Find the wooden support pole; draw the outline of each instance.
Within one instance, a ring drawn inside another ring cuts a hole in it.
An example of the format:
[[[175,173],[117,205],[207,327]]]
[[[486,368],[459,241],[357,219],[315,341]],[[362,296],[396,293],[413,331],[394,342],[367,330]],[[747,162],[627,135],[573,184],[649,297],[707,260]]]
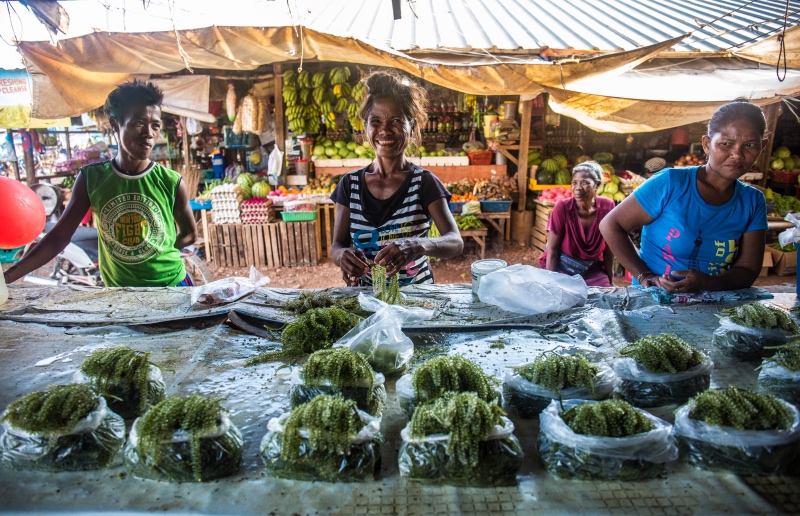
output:
[[[190,150],[189,135],[187,131],[186,120],[187,120],[185,116],[180,116],[180,120],[182,129],[183,166],[184,173],[188,174],[190,170],[191,162]],[[196,192],[189,192],[189,195],[193,198],[196,194]]]
[[[774,141],[774,135],[778,117],[779,117],[782,109],[782,102],[777,102],[764,107],[766,118],[766,128],[768,141],[766,145],[763,149],[756,163],[759,170],[763,173],[759,185],[763,187],[767,184],[768,175],[770,171],[770,164]]]
[[[532,99],[520,101],[520,139],[517,176],[518,180],[519,199],[517,209],[519,211],[525,210],[528,178],[528,148],[530,139],[531,117]]]
[[[72,159],[72,153],[70,141],[70,136],[69,129],[65,127],[64,135],[65,133],[67,159]]]
[[[32,185],[36,183],[35,170],[34,158],[33,151],[33,141],[29,131],[28,132],[30,143],[27,150],[24,150],[24,145],[23,147],[25,164],[26,176],[26,181],[28,185]]]
[[[16,180],[20,182],[20,174],[18,160],[16,154],[16,149],[14,143],[14,129],[9,129],[9,134],[11,142],[11,149],[13,154],[14,160],[10,163],[12,163],[12,168]]]
[[[274,79],[275,111],[275,115],[274,120],[275,124],[276,146],[283,155],[286,156],[286,144],[287,134],[286,130],[285,109],[282,96],[283,82],[283,75],[282,66],[279,62],[273,65]],[[281,160],[281,168],[278,172],[278,185],[283,184],[285,177],[283,172],[284,160]]]

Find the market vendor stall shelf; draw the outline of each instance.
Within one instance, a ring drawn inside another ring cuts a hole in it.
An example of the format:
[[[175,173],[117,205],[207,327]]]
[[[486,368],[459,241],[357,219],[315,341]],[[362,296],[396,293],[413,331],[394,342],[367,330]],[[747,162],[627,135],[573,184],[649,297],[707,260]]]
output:
[[[484,260],[485,254],[485,250],[486,244],[485,240],[489,230],[485,227],[481,228],[464,230],[460,230],[460,234],[463,239],[468,238],[472,238],[477,244],[479,248],[480,258]]]
[[[476,218],[480,220],[485,221],[497,232],[492,247],[497,252],[502,252],[504,240],[510,240],[510,220],[508,224],[507,221],[511,218],[510,211],[510,204],[509,206],[509,211],[501,212],[483,212],[475,215]]]
[[[320,248],[317,244],[317,220],[306,222],[279,222],[267,224],[210,224],[209,229],[211,258],[219,267],[248,267],[252,265],[259,267],[299,266],[318,265],[320,258]]]

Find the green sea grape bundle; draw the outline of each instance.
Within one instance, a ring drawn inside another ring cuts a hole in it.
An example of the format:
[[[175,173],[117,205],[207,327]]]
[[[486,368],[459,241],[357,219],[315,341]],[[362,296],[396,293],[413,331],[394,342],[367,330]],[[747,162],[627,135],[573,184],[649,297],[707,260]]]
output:
[[[302,369],[298,371],[297,378],[292,378],[293,384],[289,391],[290,404],[293,409],[321,394],[338,395],[355,401],[358,408],[374,416],[378,416],[385,405],[386,394],[383,375],[375,375],[365,357],[346,348],[339,347],[331,349],[321,350],[311,354]]]
[[[504,377],[503,388],[504,402],[523,418],[535,418],[554,399],[602,399],[609,395],[615,385],[615,374],[606,366],[593,365],[581,354],[569,355],[547,352],[540,355],[531,363],[513,367],[512,372]]]
[[[420,482],[449,484],[463,486],[490,486],[513,485],[516,481],[516,474],[522,462],[523,453],[518,441],[513,434],[513,425],[496,403],[483,400],[474,392],[449,393],[417,407],[411,420],[401,433],[402,442],[398,457],[401,476]]]
[[[800,338],[777,348],[776,353],[771,357],[765,358],[760,369],[758,380],[759,388],[795,405],[800,405]]]
[[[691,464],[703,469],[722,470],[744,475],[798,474],[797,460],[800,455],[800,416],[796,407],[770,394],[750,391],[731,386],[726,389],[716,389],[708,390],[694,397],[677,411],[674,428],[682,453]]]
[[[350,331],[362,318],[336,305],[328,308],[317,308],[309,310],[285,326],[281,333],[282,349],[252,357],[246,361],[246,365],[256,365],[262,363],[282,360],[293,363],[314,352],[323,349],[331,348],[333,343]]]
[[[779,308],[759,303],[752,303],[731,309],[729,316],[721,319],[720,326],[714,333],[712,339],[713,344],[717,347],[727,356],[747,361],[759,360],[764,356],[771,354],[771,349],[789,342],[800,330],[796,321],[786,312]]]
[[[301,292],[298,296],[285,303],[283,307],[298,314],[303,314],[313,309],[324,308],[335,306],[354,313],[360,312],[360,307],[356,296],[344,296],[336,299],[326,290],[319,291]]]
[[[270,475],[283,478],[332,482],[350,482],[371,480],[380,465],[382,438],[380,431],[380,420],[358,410],[355,402],[338,396],[320,395],[310,401],[295,408],[290,412],[269,421],[268,431],[260,443],[260,455]]]
[[[169,397],[160,402],[135,421],[124,451],[125,466],[130,473],[139,478],[173,482],[204,482],[236,474],[241,466],[243,446],[242,436],[238,429],[229,419],[220,399],[196,395],[185,397]]]
[[[95,351],[84,361],[80,368],[82,379],[105,397],[110,409],[126,419],[132,419],[141,415],[150,407],[164,399],[166,388],[160,370],[150,362],[151,353],[137,351],[127,347],[120,346]]]
[[[125,423],[121,417],[108,409],[105,400],[89,386],[84,384],[52,385],[45,391],[33,392],[11,403],[0,418],[6,430],[0,438],[0,452],[3,464],[11,469],[48,471],[52,472],[92,470],[110,467],[125,441]]]
[[[386,268],[379,265],[372,265],[371,274],[374,294],[376,298],[390,305],[402,304],[399,287],[399,275],[395,274],[388,281],[386,275]]]
[[[619,353],[622,357],[615,362],[614,369],[620,381],[615,390],[615,396],[625,400],[638,407],[652,407],[683,403],[696,394],[705,390],[710,386],[710,377],[714,362],[674,334],[663,334],[658,336],[648,335],[622,348]]]
[[[671,434],[671,425],[621,400],[588,401],[570,400],[560,403],[554,400],[540,415],[540,430],[537,443],[540,458],[550,473],[558,477],[586,480],[635,480],[651,478],[663,474],[664,464],[678,458],[678,451]]]
[[[500,396],[497,390],[499,383],[497,379],[487,374],[475,363],[461,356],[437,356],[418,366],[412,375],[405,375],[396,382],[396,391],[401,407],[409,415],[413,412],[415,406],[431,401],[443,396],[449,392],[474,392],[483,400],[489,402],[498,401]]]

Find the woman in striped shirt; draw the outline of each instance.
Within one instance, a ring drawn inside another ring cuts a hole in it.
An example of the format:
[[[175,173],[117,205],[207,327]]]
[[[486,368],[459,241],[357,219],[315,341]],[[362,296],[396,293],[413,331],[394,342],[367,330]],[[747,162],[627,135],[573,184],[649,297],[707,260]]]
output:
[[[433,283],[433,277],[427,257],[447,258],[459,255],[463,249],[463,242],[454,219],[448,208],[450,193],[432,173],[405,160],[405,150],[411,140],[421,141],[421,128],[427,121],[425,92],[422,87],[393,71],[377,71],[364,78],[367,91],[358,114],[365,121],[365,138],[375,150],[376,158],[370,165],[343,176],[330,198],[337,204],[332,252],[333,261],[341,268],[343,278],[348,286],[369,285],[372,281],[370,271],[373,264],[386,267],[388,277],[399,275],[400,284]],[[428,238],[431,221],[435,222],[441,236]]]

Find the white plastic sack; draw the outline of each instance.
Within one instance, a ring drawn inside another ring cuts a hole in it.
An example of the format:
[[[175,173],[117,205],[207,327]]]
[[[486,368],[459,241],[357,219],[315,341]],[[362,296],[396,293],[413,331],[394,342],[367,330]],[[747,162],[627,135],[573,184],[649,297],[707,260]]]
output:
[[[280,150],[276,144],[274,148],[270,154],[268,158],[268,173],[269,177],[277,183],[277,179],[281,174],[283,167],[283,154]]]
[[[260,287],[269,283],[271,279],[257,271],[255,267],[251,265],[249,278],[239,277],[231,277],[215,281],[199,287],[193,287],[191,294],[191,306],[197,308],[204,308],[232,302],[242,298],[250,294]]]
[[[588,289],[584,280],[580,275],[571,276],[522,264],[517,264],[489,273],[480,280],[478,295],[481,302],[494,305],[508,311],[530,315],[560,311],[584,304],[588,297]]]

